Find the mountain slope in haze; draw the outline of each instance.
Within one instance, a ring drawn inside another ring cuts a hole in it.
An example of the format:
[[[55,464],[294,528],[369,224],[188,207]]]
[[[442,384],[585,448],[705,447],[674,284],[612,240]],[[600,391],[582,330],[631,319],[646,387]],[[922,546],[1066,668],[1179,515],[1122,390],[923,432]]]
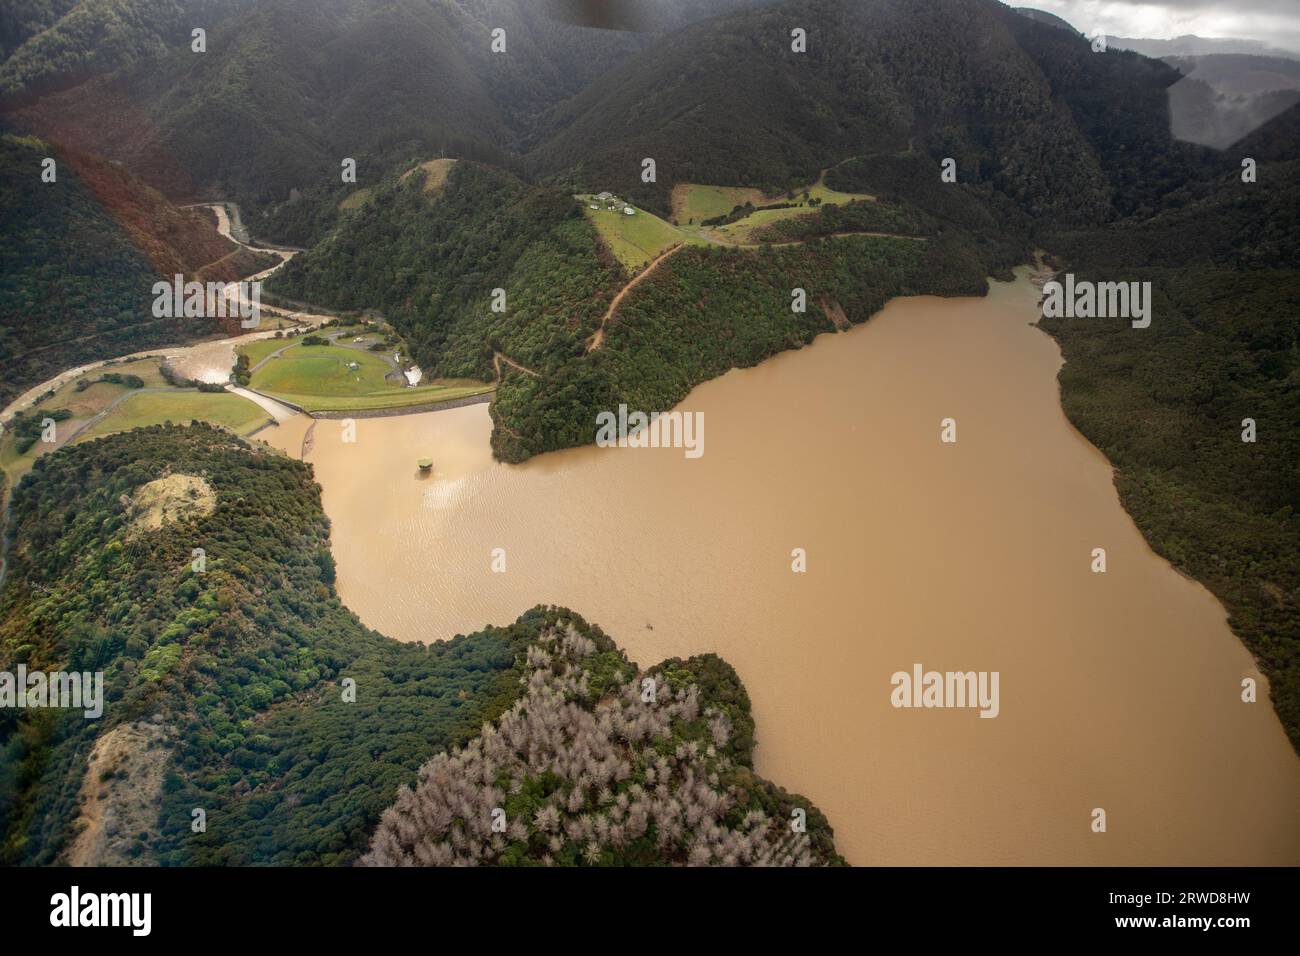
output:
[[[621,687],[638,672],[600,629],[564,608],[535,608],[513,624],[430,644],[396,642],[364,627],[336,596],[327,521],[308,465],[204,424],[182,428],[154,426],[59,450],[40,459],[14,492],[13,566],[0,597],[0,668],[104,671],[104,711],[98,720],[69,709],[0,709],[0,860],[6,864],[347,865],[364,853],[382,814],[426,761],[467,741],[515,704],[552,634],[598,651],[585,686],[594,700]],[[690,769],[713,769],[723,776],[707,822],[753,834],[757,813],[764,813],[778,839],[796,807],[807,812],[807,832],[788,839],[816,862],[837,862],[830,828],[815,806],[752,773],[754,732],[747,694],[732,668],[713,655],[660,664],[661,706],[645,705],[637,738],[676,757],[657,794],[685,808],[700,798]],[[678,862],[695,842],[696,819],[660,816],[622,850],[651,865]],[[513,816],[546,796],[587,812],[613,813],[599,791],[556,790],[552,776],[539,772],[503,804]],[[541,861],[541,848],[508,832],[495,863]],[[592,862],[585,833],[563,837],[552,862]],[[546,739],[563,766],[583,768],[589,756],[581,741]],[[590,773],[615,772],[620,792],[631,785],[616,759]],[[194,569],[194,547],[206,550],[203,570]],[[196,807],[204,811],[204,828],[193,828]]]
[[[1047,26],[1007,11],[1004,22],[1044,76],[1055,98],[1065,107],[1088,144],[1089,155],[1107,183],[1107,219],[1147,214],[1159,207],[1163,196],[1192,180],[1203,179],[1234,164],[1201,147],[1177,140],[1170,130],[1169,90],[1181,80],[1179,72],[1163,62],[1125,51],[1093,52],[1086,38]],[[1056,228],[1062,222],[1048,219],[1043,223]],[[1055,156],[1043,156],[1044,163],[1056,162]]]
[[[8,58],[11,53],[32,37],[50,27],[76,4],[79,0],[13,0],[0,11],[0,62]]]
[[[1075,33],[1081,33],[1067,20],[1055,14],[1034,8],[1024,7],[1013,7],[1014,11],[1019,14],[1040,23]]]
[[[608,188],[665,213],[670,186],[681,181],[788,188],[814,180],[820,169],[853,156],[915,150],[956,159],[959,182],[992,184],[1031,213],[1087,221],[1106,215],[1109,188],[1087,138],[1010,25],[1015,20],[1039,30],[1057,33],[985,0],[934,0],[921,4],[887,0],[852,5],[820,0],[795,0],[764,9],[718,17],[679,32],[636,57],[557,111],[555,121],[562,128],[530,156],[537,169],[589,189]],[[807,29],[807,53],[791,51],[791,29]],[[642,159],[656,161],[657,183],[641,183]]]
[[[1169,89],[1171,132],[1180,139],[1223,149],[1231,147],[1300,100],[1300,60],[1237,54],[1210,54],[1200,56],[1166,57],[1165,61],[1186,75]]]
[[[577,27],[549,18],[544,5],[513,0],[248,0],[209,0],[199,9],[180,12],[166,0],[84,0],[48,31],[27,41],[0,69],[0,79],[8,84],[11,118],[20,128],[116,159],[173,198],[215,197],[239,202],[256,234],[304,245],[324,232],[346,192],[379,182],[395,166],[436,154],[486,160],[500,164],[534,134],[545,112],[650,40],[649,35]],[[712,0],[659,0],[655,24],[677,25],[714,7]],[[81,25],[106,14],[112,25],[131,40],[130,49],[112,56]],[[189,28],[201,21],[207,32],[207,53],[191,52]],[[357,185],[343,184],[340,165],[346,157],[357,160]],[[493,29],[505,30],[505,52],[492,51]],[[715,0],[719,7],[735,7],[738,0]]]
[[[1110,47],[1134,51],[1153,58],[1163,58],[1173,56],[1197,56],[1213,54],[1242,54],[1271,57],[1300,58],[1300,52],[1274,47],[1256,40],[1229,38],[1208,38],[1187,34],[1167,39],[1151,38],[1107,37],[1107,42]]]
[[[1132,54],[1093,55],[1082,37],[1034,21],[990,0],[872,0],[857,4],[820,0],[743,4],[738,0],[663,0],[650,6],[656,30],[677,30],[669,37],[576,27],[549,18],[546,7],[507,0],[326,0],[306,6],[286,0],[212,0],[183,14],[154,9],[164,0],[82,0],[46,30],[25,40],[3,66],[14,88],[10,116],[22,129],[110,157],[173,197],[216,196],[241,202],[254,233],[307,245],[327,232],[345,195],[431,154],[465,157],[525,168],[586,189],[612,189],[666,215],[671,185],[693,181],[783,189],[811,182],[822,168],[850,157],[907,150],[957,161],[960,181],[1001,190],[1030,214],[1097,222],[1139,182],[1132,169],[1153,162],[1161,182],[1170,140],[1134,143],[1131,131],[1157,128],[1148,113],[1166,108],[1164,92],[1179,74]],[[208,54],[191,53],[186,23],[199,18],[207,23]],[[807,53],[792,53],[790,31],[797,26],[808,31]],[[1117,124],[1106,110],[1118,102],[1141,113]],[[358,183],[342,183],[342,159],[358,160]],[[656,160],[658,183],[641,182],[642,159]],[[507,52],[492,53],[490,31],[505,29]],[[52,78],[23,79],[29,61],[52,73]],[[93,42],[104,31],[128,38],[119,45]],[[61,55],[41,55],[42,44],[54,44]]]
[[[1300,88],[1300,60],[1294,59],[1236,54],[1208,54],[1196,56],[1165,57],[1166,61],[1189,77],[1208,83],[1216,92],[1237,95],[1255,95],[1280,90]]]
[[[1234,150],[1239,156],[1254,158],[1257,162],[1274,161],[1286,161],[1300,156],[1300,103],[1292,106],[1234,145]]]
[[[0,138],[0,204],[6,224],[0,284],[0,403],[5,403],[25,389],[74,365],[155,346],[198,338],[223,329],[216,321],[203,319],[159,320],[152,315],[153,283],[177,274],[217,281],[232,281],[271,264],[218,234],[215,221],[205,210],[179,209],[116,165],[94,156],[46,144],[34,139],[5,135]],[[41,182],[42,164],[47,157],[55,159],[56,182]]]
[[[46,4],[19,0],[18,8],[7,15],[3,32],[9,40],[0,68],[0,102],[11,103],[68,87],[88,78],[153,63],[175,45],[189,45],[192,28],[206,26],[214,16],[228,15],[250,5],[254,0],[191,0],[183,5],[172,0],[55,0]]]
[[[1226,168],[1210,151],[1171,136],[1169,92],[1182,75],[1170,65],[1122,50],[1095,54],[1082,35],[1034,20],[988,0],[876,0],[852,5],[820,0],[791,0],[760,10],[712,18],[662,40],[555,110],[551,120],[558,130],[527,156],[533,170],[575,190],[612,190],[666,215],[672,186],[684,182],[753,186],[782,191],[813,181],[820,170],[848,159],[912,154],[937,174],[943,158],[954,159],[959,183],[1012,202],[1030,220],[1073,223],[1099,222],[1155,208],[1160,196],[1187,181]],[[789,32],[798,25],[808,30],[807,53],[793,53]],[[655,160],[656,183],[642,182],[643,160]]]
[[[261,231],[260,211],[315,189],[341,189],[341,160],[357,159],[360,184],[366,183],[373,148],[403,149],[404,144],[444,145],[458,135],[471,142],[500,143],[506,136],[500,117],[436,6],[400,1],[376,6],[350,0],[327,0],[309,5],[270,0],[209,23],[206,54],[192,53],[187,36],[164,47],[146,67],[105,72],[16,110],[15,123],[73,144],[95,143],[104,155],[123,162],[171,195],[189,198],[203,193],[236,200],[247,208],[253,229]]]
[[[1281,89],[1258,94],[1232,94],[1218,93],[1207,83],[1189,76],[1170,88],[1171,130],[1178,139],[1223,150],[1230,149],[1252,132],[1300,101],[1300,89]]]

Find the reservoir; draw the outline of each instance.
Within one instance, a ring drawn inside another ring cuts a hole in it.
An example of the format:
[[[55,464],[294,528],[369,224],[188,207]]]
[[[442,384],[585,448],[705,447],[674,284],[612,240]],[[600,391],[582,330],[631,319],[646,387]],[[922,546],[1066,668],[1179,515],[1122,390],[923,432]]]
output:
[[[982,299],[898,298],[865,324],[696,387],[678,409],[703,413],[708,441],[698,459],[672,448],[583,448],[548,454],[517,467],[492,461],[488,406],[356,421],[356,441],[345,442],[341,422],[297,417],[258,436],[298,457],[306,443],[330,520],[340,595],[366,624],[402,641],[432,641],[511,621],[535,603],[564,604],[603,628],[641,665],[712,650],[733,664],[746,685],[757,720],[756,770],[826,811],[842,853],[854,864],[1300,864],[1300,765],[1267,698],[1267,687],[1215,598],[1151,551],[1119,503],[1107,460],[1072,428],[1059,406],[1056,343],[1034,327],[1038,291],[1023,272]],[[999,702],[992,720],[972,708],[894,707],[892,675],[924,671],[998,673]],[[1241,702],[1241,682],[1259,681],[1259,703]],[[955,420],[956,442],[940,441],[943,419]],[[1106,549],[1107,572],[1092,572],[1095,548]],[[806,572],[791,571],[795,548],[806,554]],[[1106,832],[1092,831],[1096,809],[1105,810]]]

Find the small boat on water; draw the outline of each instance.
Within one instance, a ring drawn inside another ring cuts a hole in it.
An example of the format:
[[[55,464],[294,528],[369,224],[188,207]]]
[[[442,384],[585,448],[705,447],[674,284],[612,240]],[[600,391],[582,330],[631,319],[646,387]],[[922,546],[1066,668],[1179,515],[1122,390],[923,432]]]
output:
[[[432,458],[428,457],[423,457],[418,460],[417,464],[421,472],[427,472],[431,471],[433,464]]]

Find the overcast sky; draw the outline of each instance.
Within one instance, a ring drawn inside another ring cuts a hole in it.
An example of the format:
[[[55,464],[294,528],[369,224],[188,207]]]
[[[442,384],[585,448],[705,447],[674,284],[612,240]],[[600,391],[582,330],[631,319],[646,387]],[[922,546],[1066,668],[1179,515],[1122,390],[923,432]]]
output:
[[[1167,38],[1184,34],[1194,34],[1205,37],[1228,37],[1260,40],[1270,45],[1300,51],[1300,0],[1162,0],[1155,2],[1140,0],[1010,0],[1011,5],[1036,7],[1062,16],[1084,34],[1099,29],[1111,36]]]

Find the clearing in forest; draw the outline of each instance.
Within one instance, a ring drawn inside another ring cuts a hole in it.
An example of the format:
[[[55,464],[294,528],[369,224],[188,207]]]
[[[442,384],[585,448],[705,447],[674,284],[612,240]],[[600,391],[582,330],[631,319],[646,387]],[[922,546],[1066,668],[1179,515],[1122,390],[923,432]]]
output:
[[[596,196],[577,196],[588,218],[594,225],[601,239],[624,267],[630,272],[635,272],[669,247],[693,239],[682,230],[641,208],[624,204],[619,200],[603,200]],[[634,209],[632,213],[624,212],[628,208]]]

